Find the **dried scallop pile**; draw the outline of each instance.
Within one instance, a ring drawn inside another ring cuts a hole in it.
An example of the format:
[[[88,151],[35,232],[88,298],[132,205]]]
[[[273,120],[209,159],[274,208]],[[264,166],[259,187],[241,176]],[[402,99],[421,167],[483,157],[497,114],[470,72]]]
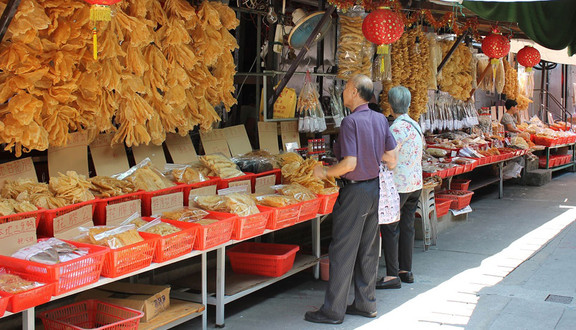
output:
[[[99,60],[92,59],[92,24],[89,19],[89,5],[82,0],[31,0],[21,3],[0,47],[0,115],[0,142],[18,156],[33,149],[44,150],[50,146],[61,146],[67,143],[69,132],[87,130],[93,138],[98,132],[109,131],[115,132],[114,142],[124,142],[129,146],[152,143],[161,144],[167,132],[186,134],[197,125],[207,131],[215,121],[221,120],[213,107],[222,103],[228,111],[236,101],[233,97],[235,66],[231,51],[239,47],[230,31],[240,24],[231,8],[218,2],[204,2],[196,8],[185,0],[126,0],[112,6],[113,14],[112,22],[97,22]],[[0,10],[4,9],[7,0],[0,0]]]
[[[381,97],[381,107],[386,115],[391,114],[391,109],[388,103],[387,96],[389,90],[395,86],[402,85],[408,88],[413,96],[409,110],[410,115],[413,119],[418,120],[421,113],[426,112],[426,107],[428,100],[428,86],[432,79],[432,75],[430,62],[430,42],[423,32],[417,28],[404,33],[400,39],[392,45],[392,81],[382,81],[383,89]],[[420,55],[416,51],[416,39],[418,36],[419,42]]]

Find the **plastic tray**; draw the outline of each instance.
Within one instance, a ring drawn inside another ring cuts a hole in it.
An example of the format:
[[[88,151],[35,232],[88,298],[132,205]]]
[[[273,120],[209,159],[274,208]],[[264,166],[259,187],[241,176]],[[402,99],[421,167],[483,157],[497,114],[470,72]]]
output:
[[[197,228],[185,225],[180,221],[174,221],[163,219],[161,221],[175,226],[181,229],[181,231],[163,236],[151,233],[140,232],[140,234],[143,238],[158,239],[152,261],[157,263],[161,263],[191,252],[193,248],[196,237]],[[147,221],[154,220],[151,218],[144,217],[143,219]]]
[[[80,248],[85,248],[90,251],[87,255],[68,261],[52,265],[45,264],[32,261],[19,259],[7,256],[0,256],[0,267],[5,267],[20,273],[26,273],[34,276],[37,281],[47,283],[56,282],[54,291],[54,295],[59,295],[77,288],[97,282],[99,280],[105,256],[109,249],[104,247],[69,241],[65,241]]]
[[[447,214],[449,211],[452,201],[453,200],[449,199],[436,198],[435,201],[436,212],[437,218],[439,218]]]
[[[298,245],[277,244],[245,242],[233,247],[227,251],[232,268],[235,273],[248,274],[276,277],[282,276],[292,268],[296,253],[299,249]]]
[[[54,292],[54,282],[48,283],[42,282],[37,276],[30,274],[18,272],[6,267],[7,273],[14,274],[19,276],[26,280],[39,282],[45,284],[27,291],[13,294],[1,291],[0,290],[0,295],[5,296],[10,296],[6,308],[7,311],[15,313],[49,302]]]
[[[266,229],[274,230],[279,229],[285,228],[291,226],[295,224],[300,214],[301,202],[296,204],[290,205],[282,207],[274,207],[262,206],[258,205],[258,208],[262,211],[268,211],[271,213],[266,226]]]
[[[318,211],[319,214],[328,214],[332,213],[333,209],[333,208],[338,197],[339,193],[332,193],[334,194],[327,195],[323,195],[319,194],[318,197],[323,199],[322,200],[319,210]]]
[[[112,205],[134,200],[138,200],[141,199],[142,193],[141,191],[137,192],[118,196],[106,198],[99,198],[94,201],[95,207],[93,221],[94,219],[94,225],[106,225],[106,208],[108,205]]]
[[[67,206],[59,208],[47,210],[44,210],[43,217],[41,217],[40,222],[38,227],[38,231],[39,235],[46,237],[54,237],[54,232],[53,223],[54,219],[61,216],[71,212],[79,209],[87,205],[92,205],[92,217],[95,209],[95,200],[90,200],[92,201],[88,201]]]
[[[202,187],[215,186],[217,187],[220,180],[220,178],[214,178],[216,177],[208,179],[208,180],[196,183],[188,184],[182,184],[183,188],[183,195],[184,201],[183,199],[184,206],[189,206],[189,196],[192,189],[200,188]]]
[[[303,222],[311,219],[316,217],[323,202],[323,198],[322,197],[318,197],[318,198],[312,200],[306,201],[301,202],[301,207],[299,216],[296,222],[297,223]]]
[[[215,212],[210,211],[211,215],[214,215],[220,218],[231,217],[236,217],[232,232],[231,239],[236,240],[242,240],[246,239],[263,234],[266,228],[266,224],[267,224],[272,213],[271,211],[265,211],[261,210],[262,212],[255,214],[247,216],[239,216],[232,214],[223,213]]]
[[[152,262],[158,238],[143,237],[144,241],[116,249],[110,249],[106,256],[102,270],[102,276],[114,278],[137,270],[149,266]]]
[[[80,329],[120,329],[124,330],[129,329],[137,329],[141,318],[144,316],[144,312],[95,300],[88,300],[68,305],[41,313],[40,317],[46,330]]]
[[[40,221],[44,215],[45,210],[43,209],[38,209],[40,210],[33,211],[14,214],[3,216],[0,217],[0,224],[8,223],[9,222],[21,220],[30,218],[34,218],[36,222],[36,227],[38,227],[40,222]]]
[[[7,307],[12,297],[12,295],[7,293],[3,293],[1,294],[0,295],[0,317],[2,317],[5,313]]]
[[[471,191],[451,190],[442,191],[437,193],[435,198],[448,199],[452,200],[450,208],[455,210],[459,210],[464,208],[470,204],[472,196],[475,193]]]
[[[172,187],[150,192],[143,191],[141,196],[142,202],[142,216],[150,216],[152,211],[152,198],[154,197],[176,193],[181,193],[183,197],[184,185],[177,185]],[[182,202],[184,199],[182,196]],[[181,205],[184,206],[184,204]]]
[[[197,228],[196,235],[196,239],[194,245],[194,250],[205,250],[227,242],[231,239],[232,234],[236,221],[237,215],[232,214],[208,211],[210,214],[204,219],[214,219],[220,221],[206,225],[202,225],[191,222],[181,222],[183,225]]]
[[[459,179],[453,179],[451,182],[450,189],[455,190],[468,190],[471,180]]]

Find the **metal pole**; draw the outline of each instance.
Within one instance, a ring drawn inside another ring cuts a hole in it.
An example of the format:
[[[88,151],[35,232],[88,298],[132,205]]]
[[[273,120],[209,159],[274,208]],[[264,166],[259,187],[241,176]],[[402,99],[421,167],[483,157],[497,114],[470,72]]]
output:
[[[453,54],[457,48],[464,38],[468,35],[469,31],[470,30],[466,30],[463,34],[458,37],[440,64],[437,69],[437,73],[439,73]]]
[[[2,41],[13,18],[16,12],[21,1],[22,0],[9,0],[0,19],[0,42]]]
[[[286,74],[280,82],[278,87],[272,96],[269,100],[268,104],[268,108],[272,108],[277,99],[282,91],[285,87],[300,63],[305,56],[313,42],[323,26],[336,8],[332,5],[330,5],[319,22],[310,35],[294,61],[291,65]]]

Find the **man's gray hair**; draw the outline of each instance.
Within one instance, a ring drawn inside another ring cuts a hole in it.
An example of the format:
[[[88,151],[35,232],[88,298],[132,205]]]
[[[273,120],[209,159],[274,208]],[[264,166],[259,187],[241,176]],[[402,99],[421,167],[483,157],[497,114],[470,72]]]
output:
[[[402,86],[397,86],[390,89],[388,93],[388,101],[394,113],[399,114],[403,114],[407,113],[411,102],[411,93],[406,87]]]
[[[353,84],[359,93],[360,97],[365,101],[370,102],[374,94],[373,87],[373,83],[371,79],[365,75],[359,74],[354,76],[350,79]]]

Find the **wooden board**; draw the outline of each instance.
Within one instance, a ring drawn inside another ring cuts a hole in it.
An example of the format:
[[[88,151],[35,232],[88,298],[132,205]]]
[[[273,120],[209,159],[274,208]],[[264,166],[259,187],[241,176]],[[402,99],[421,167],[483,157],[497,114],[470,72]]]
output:
[[[275,278],[276,277],[271,277],[247,274],[238,274],[233,272],[228,262],[226,269],[226,273],[225,277],[226,281],[225,288],[225,295],[230,296],[254,287]],[[186,287],[199,292],[201,288],[200,273],[181,279],[175,281],[173,284],[182,287]],[[303,267],[311,267],[315,265],[318,259],[316,257],[308,255],[297,254],[292,269]],[[216,289],[216,268],[210,268],[207,275],[208,281],[207,283],[208,293],[213,293]]]
[[[174,299],[170,299],[170,307],[166,310],[158,315],[148,322],[140,322],[138,328],[140,330],[151,329],[155,329],[169,324],[180,319],[192,314],[201,312],[206,308],[201,304]]]

